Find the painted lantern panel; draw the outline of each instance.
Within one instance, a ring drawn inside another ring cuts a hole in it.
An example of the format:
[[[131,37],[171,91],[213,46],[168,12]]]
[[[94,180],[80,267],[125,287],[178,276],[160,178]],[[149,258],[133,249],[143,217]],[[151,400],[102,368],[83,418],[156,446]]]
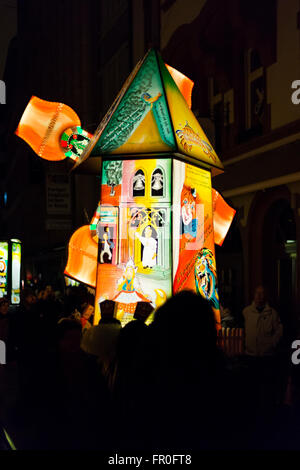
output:
[[[7,277],[8,257],[8,243],[6,242],[0,242],[0,297],[7,295],[7,284],[8,280]]]
[[[12,273],[11,296],[11,303],[14,304],[18,304],[20,303],[21,271],[21,244],[16,242],[12,242]]]
[[[94,323],[98,323],[100,317],[101,301],[108,299],[116,301],[118,305],[117,317],[124,324],[131,320],[138,302],[150,302],[155,308],[163,303],[172,293],[171,254],[171,159],[148,159],[146,160],[127,160],[123,161],[115,160],[103,161],[102,172],[100,210],[100,216],[97,228],[99,242],[97,276],[96,303]]]
[[[174,183],[173,194],[173,273],[174,277],[173,292],[175,293],[188,288],[208,299],[214,311],[216,320],[220,321],[218,292],[217,287],[217,276],[215,255],[213,217],[211,175],[209,171],[175,160],[173,164],[173,179]]]

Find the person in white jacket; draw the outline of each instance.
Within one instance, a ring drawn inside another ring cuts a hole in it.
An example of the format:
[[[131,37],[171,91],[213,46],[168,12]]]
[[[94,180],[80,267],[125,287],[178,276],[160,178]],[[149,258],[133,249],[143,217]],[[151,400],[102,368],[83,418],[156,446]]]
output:
[[[282,325],[277,311],[267,303],[265,289],[263,286],[258,286],[255,291],[253,303],[243,310],[243,315],[245,323],[245,351],[247,355],[254,356],[272,356],[282,336]]]
[[[279,315],[276,310],[269,305],[266,299],[266,292],[264,286],[258,286],[255,290],[254,299],[251,305],[250,305],[243,310],[245,333],[245,350],[248,366],[249,380],[248,384],[249,392],[249,397],[252,397],[255,407],[253,411],[255,414],[259,409],[263,414],[272,413],[274,409],[280,402],[280,390],[282,379],[279,372],[279,366],[280,362],[278,354],[276,354],[276,348],[283,334],[283,330]]]

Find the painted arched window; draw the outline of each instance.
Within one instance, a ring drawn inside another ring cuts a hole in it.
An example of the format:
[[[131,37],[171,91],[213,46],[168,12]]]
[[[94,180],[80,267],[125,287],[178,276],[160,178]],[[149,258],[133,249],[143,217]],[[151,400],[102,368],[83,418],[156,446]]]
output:
[[[140,170],[137,170],[133,178],[133,190],[132,188],[133,197],[141,196],[145,196],[145,175],[143,171],[144,170],[138,169]]]
[[[151,196],[155,197],[156,196],[163,196],[164,192],[164,176],[163,172],[160,168],[156,168],[153,172],[152,174],[151,183]]]

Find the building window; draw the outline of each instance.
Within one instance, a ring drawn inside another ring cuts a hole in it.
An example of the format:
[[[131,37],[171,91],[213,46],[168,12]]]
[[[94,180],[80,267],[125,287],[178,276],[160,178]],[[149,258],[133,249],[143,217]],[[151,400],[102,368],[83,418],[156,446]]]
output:
[[[111,0],[107,1],[101,2],[101,33],[106,34],[114,25],[118,19],[127,10],[129,5],[128,0]]]
[[[222,134],[222,130],[224,123],[224,116],[223,114],[224,110],[223,99],[223,95],[220,90],[217,80],[211,77],[209,80],[209,94],[210,112],[211,118],[215,126],[215,147],[216,151],[220,151],[221,149]]]
[[[260,57],[257,51],[253,49],[249,49],[246,54],[245,66],[246,86],[246,129],[251,129],[261,127],[265,109],[265,100],[266,92],[265,88],[264,69],[261,63]]]
[[[108,54],[102,43],[98,50],[98,74],[101,86],[100,88],[99,97],[102,114],[103,116],[111,105],[125,81],[130,72],[130,53],[129,42],[125,41],[112,56],[107,56]]]
[[[215,127],[215,147],[217,151],[220,151],[222,147],[222,136],[224,128],[227,128],[234,123],[234,92],[233,87],[224,92],[220,88],[216,79],[211,77],[209,80],[209,93],[210,111],[211,119],[214,123]]]

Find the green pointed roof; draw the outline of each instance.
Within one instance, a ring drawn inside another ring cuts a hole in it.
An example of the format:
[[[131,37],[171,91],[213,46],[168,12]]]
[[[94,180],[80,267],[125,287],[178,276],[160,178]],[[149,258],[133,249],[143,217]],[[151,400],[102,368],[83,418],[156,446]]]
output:
[[[94,157],[127,158],[131,156],[137,158],[159,156],[174,156],[197,165],[212,169],[212,174],[217,174],[223,171],[223,166],[195,116],[190,109],[159,54],[156,50],[150,49],[144,58],[137,65],[125,83],[111,107],[100,124],[80,160],[74,168],[81,164],[90,156],[91,161]]]

